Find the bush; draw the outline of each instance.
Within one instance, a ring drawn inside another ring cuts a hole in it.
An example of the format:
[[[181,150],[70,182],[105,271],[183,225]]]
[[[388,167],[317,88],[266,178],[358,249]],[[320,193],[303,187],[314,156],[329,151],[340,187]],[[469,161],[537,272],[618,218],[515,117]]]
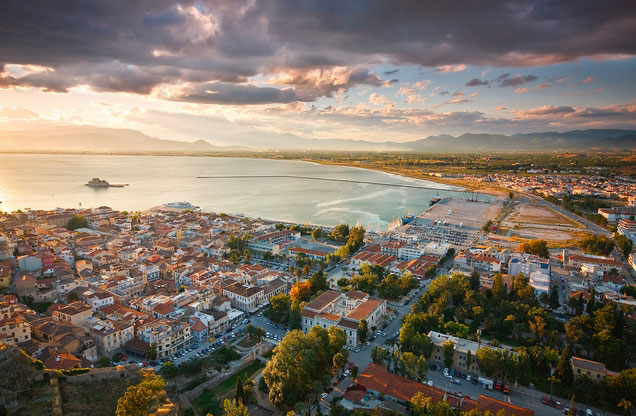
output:
[[[71,376],[88,373],[91,370],[88,368],[76,368],[72,369],[66,370],[61,370],[62,375]]]

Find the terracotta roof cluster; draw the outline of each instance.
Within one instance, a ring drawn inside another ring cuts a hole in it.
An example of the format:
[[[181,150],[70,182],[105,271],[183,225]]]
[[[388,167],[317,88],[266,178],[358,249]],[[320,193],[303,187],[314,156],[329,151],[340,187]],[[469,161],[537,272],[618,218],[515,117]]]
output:
[[[481,415],[490,410],[494,415],[503,410],[506,415],[527,416],[535,416],[534,411],[510,404],[481,394],[477,401],[471,399],[458,397],[437,388],[387,372],[386,367],[371,362],[361,375],[355,381],[366,389],[383,393],[404,402],[409,402],[413,396],[420,392],[429,397],[435,402],[445,400],[452,406],[458,408],[463,412],[477,408]],[[355,400],[361,395],[352,393],[349,398]]]

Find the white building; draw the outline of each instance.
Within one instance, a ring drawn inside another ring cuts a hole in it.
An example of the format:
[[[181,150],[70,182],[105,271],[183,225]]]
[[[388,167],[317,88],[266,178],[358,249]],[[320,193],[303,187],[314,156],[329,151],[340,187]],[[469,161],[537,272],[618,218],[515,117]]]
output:
[[[303,331],[308,332],[312,327],[317,325],[323,328],[328,328],[333,326],[341,328],[347,337],[347,346],[354,346],[358,344],[358,330],[360,322],[364,319],[370,329],[378,325],[380,320],[386,313],[386,301],[382,299],[373,299],[366,293],[354,290],[344,293],[333,290],[328,290],[310,302],[306,304],[301,313]]]
[[[538,296],[542,293],[549,293],[550,289],[550,283],[551,279],[549,274],[542,271],[537,270],[537,271],[532,272],[530,276],[529,283],[535,290],[535,294]]]

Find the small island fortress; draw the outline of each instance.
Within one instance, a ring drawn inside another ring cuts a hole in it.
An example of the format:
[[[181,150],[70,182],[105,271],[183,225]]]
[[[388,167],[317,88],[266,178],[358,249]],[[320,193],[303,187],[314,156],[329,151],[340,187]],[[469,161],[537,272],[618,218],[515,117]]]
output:
[[[107,181],[99,178],[92,178],[89,182],[84,185],[87,186],[100,188],[115,187],[122,187],[129,186],[129,184],[111,184]]]

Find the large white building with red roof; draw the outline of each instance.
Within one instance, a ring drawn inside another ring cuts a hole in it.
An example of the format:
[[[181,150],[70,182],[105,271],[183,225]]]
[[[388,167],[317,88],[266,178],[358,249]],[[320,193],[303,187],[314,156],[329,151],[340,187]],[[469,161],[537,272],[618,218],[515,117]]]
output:
[[[359,343],[358,330],[360,322],[364,319],[370,328],[376,326],[386,312],[386,300],[371,298],[368,294],[360,291],[352,290],[346,293],[333,290],[328,290],[313,300],[306,304],[301,313],[303,331],[307,332],[316,325],[325,328],[335,326],[341,328],[347,337],[347,346],[355,346]]]

